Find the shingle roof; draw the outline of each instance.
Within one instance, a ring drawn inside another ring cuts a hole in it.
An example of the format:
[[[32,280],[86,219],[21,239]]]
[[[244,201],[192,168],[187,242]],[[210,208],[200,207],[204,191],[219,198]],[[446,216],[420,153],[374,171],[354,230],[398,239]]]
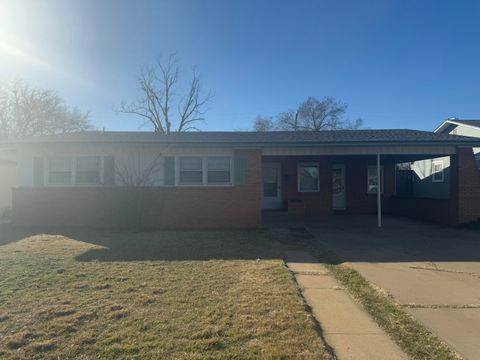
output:
[[[172,133],[167,135],[150,132],[115,132],[91,131],[49,136],[34,137],[26,139],[13,140],[12,142],[21,143],[35,143],[58,142],[81,143],[151,143],[203,145],[211,144],[264,145],[304,146],[325,145],[354,145],[377,144],[390,145],[407,144],[427,144],[431,145],[446,144],[465,144],[475,143],[475,146],[480,146],[480,139],[453,135],[406,129],[380,129],[376,130],[344,130],[322,131],[296,131],[250,132],[190,132]]]

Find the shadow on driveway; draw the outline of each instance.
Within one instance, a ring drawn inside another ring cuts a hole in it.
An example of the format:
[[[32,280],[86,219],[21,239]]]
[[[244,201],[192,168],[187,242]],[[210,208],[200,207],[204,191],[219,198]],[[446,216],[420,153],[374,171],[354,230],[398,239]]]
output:
[[[394,217],[384,217],[383,228],[376,228],[376,216],[359,216],[335,215],[319,221],[291,221],[282,213],[264,215],[264,224],[270,228],[304,227],[314,235],[317,241],[321,242],[336,253],[344,262],[407,262],[464,261],[475,262],[480,261],[480,229],[473,230],[443,226],[412,220]]]

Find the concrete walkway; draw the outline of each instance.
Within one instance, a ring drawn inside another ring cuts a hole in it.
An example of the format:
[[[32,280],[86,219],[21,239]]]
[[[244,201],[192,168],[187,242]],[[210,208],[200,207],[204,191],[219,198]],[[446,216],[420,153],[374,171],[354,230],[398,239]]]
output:
[[[311,254],[301,251],[291,251],[286,254],[285,259],[287,266],[294,274],[302,290],[303,295],[324,332],[325,341],[333,348],[339,360],[384,360],[409,359],[401,350],[388,336],[370,317],[350,296],[347,292],[340,287],[334,278],[330,275],[325,267],[319,263]]]

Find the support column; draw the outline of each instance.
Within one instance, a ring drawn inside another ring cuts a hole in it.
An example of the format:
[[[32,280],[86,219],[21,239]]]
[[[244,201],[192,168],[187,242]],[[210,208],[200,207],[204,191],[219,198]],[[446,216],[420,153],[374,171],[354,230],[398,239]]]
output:
[[[382,185],[381,178],[381,169],[380,158],[380,154],[377,154],[377,213],[378,227],[381,228],[382,226],[382,215],[381,196]]]

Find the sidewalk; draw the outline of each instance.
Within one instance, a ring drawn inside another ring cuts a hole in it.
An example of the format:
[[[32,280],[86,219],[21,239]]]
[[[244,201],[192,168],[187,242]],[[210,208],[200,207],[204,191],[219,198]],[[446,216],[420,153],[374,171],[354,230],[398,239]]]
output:
[[[339,360],[384,360],[409,359],[402,351],[388,336],[350,296],[347,292],[340,287],[334,278],[330,275],[325,267],[319,263],[311,254],[301,251],[291,251],[286,254],[285,260],[288,267],[294,274],[301,288],[305,300],[312,309],[313,314],[322,327],[326,342],[333,348]]]

